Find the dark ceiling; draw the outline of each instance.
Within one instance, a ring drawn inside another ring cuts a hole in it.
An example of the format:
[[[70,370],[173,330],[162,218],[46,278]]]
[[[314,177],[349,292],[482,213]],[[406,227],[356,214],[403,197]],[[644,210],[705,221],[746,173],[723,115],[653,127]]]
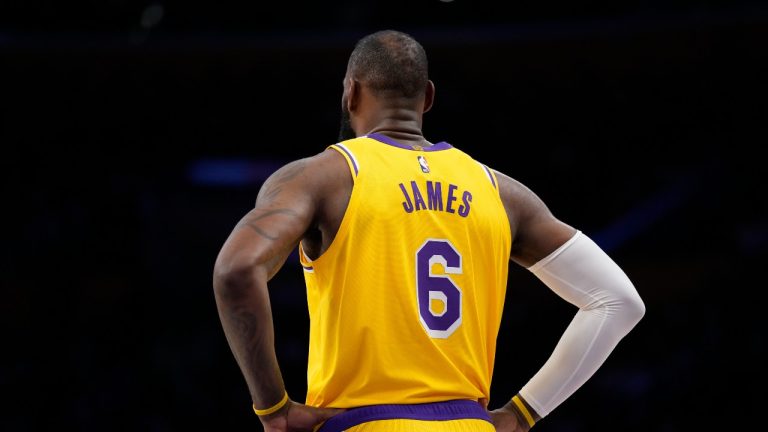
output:
[[[454,1],[427,0],[415,1],[396,0],[358,1],[349,0],[332,2],[312,1],[254,2],[226,1],[213,2],[172,0],[168,1],[125,0],[61,2],[37,0],[5,0],[0,7],[0,28],[6,31],[80,31],[125,32],[144,25],[168,32],[187,31],[261,32],[266,31],[289,32],[304,32],[336,30],[347,28],[409,27],[451,27],[509,25],[556,21],[608,20],[623,17],[657,19],[672,16],[710,16],[714,18],[765,12],[765,3],[753,0],[720,0],[628,1],[618,2],[596,1],[579,2],[557,1],[521,1],[515,2],[458,0]]]

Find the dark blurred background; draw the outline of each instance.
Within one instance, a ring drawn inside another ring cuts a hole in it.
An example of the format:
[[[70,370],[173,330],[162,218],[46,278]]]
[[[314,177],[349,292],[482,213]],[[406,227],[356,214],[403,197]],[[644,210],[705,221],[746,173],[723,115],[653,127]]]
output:
[[[4,398],[0,426],[3,431],[53,430],[114,431],[260,430],[245,385],[221,330],[211,288],[213,260],[233,226],[253,205],[262,180],[285,162],[320,152],[337,138],[342,77],[355,40],[371,31],[392,27],[413,34],[426,47],[437,92],[436,107],[425,116],[425,134],[433,141],[447,141],[533,188],[560,218],[590,234],[624,268],[647,303],[647,315],[590,381],[535,428],[542,431],[680,431],[745,427],[758,421],[766,398],[765,282],[763,276],[768,238],[763,148],[768,141],[768,5],[755,1],[494,2],[459,0],[452,1],[226,2],[125,0],[68,2],[5,0],[0,5],[0,128],[3,215],[0,385]],[[511,264],[508,300],[499,342],[491,408],[508,400],[543,364],[575,311],[525,270]],[[308,320],[301,269],[293,256],[272,284],[278,353],[291,397],[304,400]]]

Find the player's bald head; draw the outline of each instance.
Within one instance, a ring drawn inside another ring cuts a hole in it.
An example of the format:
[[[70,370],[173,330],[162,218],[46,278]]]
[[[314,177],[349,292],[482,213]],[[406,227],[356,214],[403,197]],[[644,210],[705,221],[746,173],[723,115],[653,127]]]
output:
[[[421,44],[408,34],[392,30],[382,30],[364,37],[358,41],[349,59],[347,74],[378,93],[384,92],[409,98],[413,98],[423,94],[428,82],[428,66],[426,53]]]

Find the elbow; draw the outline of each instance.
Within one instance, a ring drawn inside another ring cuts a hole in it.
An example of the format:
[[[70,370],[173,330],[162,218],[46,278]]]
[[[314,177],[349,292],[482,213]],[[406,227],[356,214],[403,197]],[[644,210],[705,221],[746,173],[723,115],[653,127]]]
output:
[[[604,317],[612,322],[611,327],[614,331],[623,336],[630,332],[641,320],[645,314],[646,309],[643,301],[632,285],[625,285],[626,289],[617,290],[608,298],[603,298],[599,301],[594,303],[594,308],[590,307],[586,308],[604,316]]]
[[[234,261],[226,262],[218,261],[214,267],[213,278],[213,286],[216,297],[222,299],[240,297],[254,286],[255,280],[255,273],[256,267],[254,263],[242,261]]]
[[[633,326],[638,324],[644,316],[646,311],[646,307],[644,302],[639,295],[634,295],[632,299],[628,301],[627,312],[628,317],[633,324]]]
[[[634,328],[641,320],[645,314],[646,310],[645,303],[634,288],[631,290],[627,290],[627,295],[623,296],[620,303],[621,305],[620,313],[625,324],[628,330]]]

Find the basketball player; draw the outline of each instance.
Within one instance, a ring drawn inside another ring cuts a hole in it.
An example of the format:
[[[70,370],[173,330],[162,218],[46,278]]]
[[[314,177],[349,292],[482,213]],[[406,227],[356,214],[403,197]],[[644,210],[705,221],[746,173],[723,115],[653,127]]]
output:
[[[359,40],[351,54],[343,83],[341,140],[315,155],[286,164],[264,182],[253,209],[242,218],[222,247],[214,268],[214,292],[224,332],[251,393],[253,408],[267,431],[526,431],[576,391],[597,371],[618,343],[640,320],[646,308],[629,278],[585,233],[557,219],[531,189],[446,142],[429,142],[422,134],[422,115],[431,108],[436,90],[427,73],[427,57],[421,45],[409,35],[395,31],[379,31]],[[503,406],[490,411],[487,407],[510,260],[528,269],[560,297],[579,308],[545,365]],[[289,399],[275,354],[273,325],[268,292],[269,281],[297,247],[303,268],[311,323],[308,368],[308,388],[305,404]]]

